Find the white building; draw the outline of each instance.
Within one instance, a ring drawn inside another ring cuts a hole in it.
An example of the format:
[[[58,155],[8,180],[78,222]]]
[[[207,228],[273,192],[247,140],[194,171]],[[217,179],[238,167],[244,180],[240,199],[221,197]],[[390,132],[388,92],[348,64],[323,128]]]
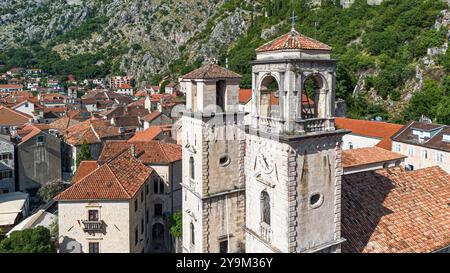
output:
[[[155,177],[155,172],[150,168],[144,165],[136,158],[131,149],[126,149],[110,161],[99,166],[55,198],[58,202],[59,248],[60,253],[72,252],[93,253],[138,253],[148,251],[150,246],[151,228],[149,221],[149,211],[154,209],[150,206],[150,195],[151,183]]]
[[[406,156],[405,163],[408,169],[412,170],[425,168],[433,166],[439,166],[448,173],[450,173],[450,126],[420,122],[411,122],[406,125],[396,134],[392,138],[393,143],[392,150],[395,152],[400,153]]]
[[[347,130],[352,132],[343,136],[343,150],[351,149],[366,148],[377,146],[386,150],[391,150],[392,144],[391,137],[399,131],[404,126],[402,125],[384,122],[352,119],[337,117],[336,120],[336,125],[338,128]]]

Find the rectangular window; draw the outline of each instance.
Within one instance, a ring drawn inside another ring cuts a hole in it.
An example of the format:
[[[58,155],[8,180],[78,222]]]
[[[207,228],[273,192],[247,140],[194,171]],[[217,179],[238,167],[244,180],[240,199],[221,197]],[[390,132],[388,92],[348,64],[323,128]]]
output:
[[[427,159],[428,158],[428,154],[427,150],[422,150],[422,155],[423,159]]]
[[[162,216],[162,204],[155,204],[154,208],[154,212],[155,216]]]
[[[414,148],[413,147],[409,147],[408,149],[408,153],[409,157],[413,157],[414,155]]]
[[[134,211],[136,212],[138,208],[138,201],[136,198],[134,205]]]
[[[142,189],[141,194],[141,204],[144,200],[144,192]]]
[[[159,186],[159,190],[160,194],[164,194],[164,183],[163,179],[160,179]]]
[[[141,222],[141,235],[144,231],[144,220],[142,217]]]
[[[135,231],[135,245],[139,244],[138,243],[138,226],[136,226]]]
[[[153,181],[154,188],[153,191],[156,195],[158,192],[158,183],[156,179]]]
[[[396,143],[395,146],[395,150],[396,152],[400,152],[401,150],[401,145],[398,143]]]
[[[150,223],[149,222],[149,212],[147,209],[145,214],[146,224]]]
[[[147,182],[145,189],[145,194],[148,195],[149,191],[149,186]]]
[[[219,252],[222,253],[228,253],[228,240],[223,240],[225,241],[220,241],[219,248]]]
[[[444,159],[444,154],[441,152],[437,152],[436,155],[436,161],[439,163],[443,163]]]
[[[37,135],[37,144],[39,145],[43,145],[44,143],[44,136],[43,135],[39,135],[38,137]]]
[[[89,242],[89,253],[99,253],[99,243],[97,242]]]
[[[91,221],[99,221],[98,212],[98,210],[88,210],[88,220]]]

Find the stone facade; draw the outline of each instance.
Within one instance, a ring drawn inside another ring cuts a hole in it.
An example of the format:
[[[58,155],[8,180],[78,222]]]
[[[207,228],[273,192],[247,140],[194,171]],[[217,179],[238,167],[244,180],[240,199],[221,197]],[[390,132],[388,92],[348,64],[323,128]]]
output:
[[[17,145],[17,167],[19,189],[18,190],[29,193],[32,198],[40,187],[40,186],[50,181],[62,179],[61,154],[61,141],[57,137],[42,131],[41,133]],[[43,143],[38,141],[39,137],[43,139]]]
[[[60,233],[64,235],[59,237],[59,253],[89,253],[89,242],[99,242],[99,253],[138,253],[150,251],[152,235],[152,221],[146,221],[146,212],[153,211],[150,187],[155,176],[153,175],[132,199],[126,200],[98,200],[94,201],[84,200],[68,201],[60,200],[58,203],[58,222]],[[99,220],[102,224],[102,228],[100,232],[91,232],[85,231],[82,221],[88,220],[88,210],[98,210]],[[137,210],[135,210],[135,203],[137,203]]]

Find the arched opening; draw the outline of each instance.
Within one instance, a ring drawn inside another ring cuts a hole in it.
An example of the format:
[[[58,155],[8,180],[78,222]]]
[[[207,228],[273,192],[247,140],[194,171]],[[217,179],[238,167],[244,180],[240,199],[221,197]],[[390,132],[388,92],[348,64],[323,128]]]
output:
[[[265,77],[261,83],[260,89],[259,108],[259,116],[268,117],[272,117],[277,118],[280,116],[279,97],[279,86],[277,80],[272,76],[270,75]]]
[[[264,224],[270,225],[271,223],[271,214],[270,199],[269,195],[266,191],[262,191],[260,199],[261,199],[261,222],[266,223]]]
[[[155,223],[152,228],[152,238],[153,240],[157,240],[162,241],[164,238],[164,226],[160,223]]]
[[[301,119],[324,118],[326,115],[326,110],[325,97],[323,92],[325,89],[325,83],[323,79],[320,75],[316,74],[312,74],[305,79],[302,85],[301,102],[301,107],[300,105],[301,113]]]

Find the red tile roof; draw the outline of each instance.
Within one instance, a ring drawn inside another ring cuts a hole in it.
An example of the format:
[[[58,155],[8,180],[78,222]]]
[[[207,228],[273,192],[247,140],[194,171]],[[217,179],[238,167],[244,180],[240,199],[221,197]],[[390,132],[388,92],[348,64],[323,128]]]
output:
[[[159,111],[154,111],[149,114],[143,117],[143,120],[149,122],[151,122],[163,114]]]
[[[98,166],[97,161],[82,161],[78,167],[72,179],[72,183],[77,183],[85,177],[94,171]]]
[[[117,88],[120,89],[132,89],[133,87],[128,84],[122,84]]]
[[[323,43],[309,37],[305,36],[294,30],[293,30],[288,33],[273,40],[263,45],[256,49],[257,52],[261,52],[281,50],[297,49],[308,50],[318,50],[331,51],[332,49],[331,47]]]
[[[121,141],[106,141],[98,161],[101,163],[107,161],[111,158],[125,149],[129,149],[131,146],[135,146],[137,157],[145,164],[150,164],[157,163],[166,164],[181,160],[182,152],[181,146],[175,144],[162,142],[162,141],[131,142]]]
[[[370,147],[368,148],[362,148],[346,150],[342,150],[342,164],[343,168],[359,166],[388,161],[397,160],[403,159],[407,157],[401,154],[386,150],[382,148],[378,147]]]
[[[399,131],[403,126],[403,125],[396,124],[383,122],[363,120],[352,119],[348,118],[341,118],[337,117],[336,120],[336,126],[339,128],[349,130],[354,134],[363,136],[376,138],[380,138],[381,140],[376,146],[387,150],[391,150],[392,144],[391,137]]]
[[[0,84],[0,89],[22,89],[23,87],[22,85],[14,84]]]
[[[242,77],[238,74],[232,71],[214,64],[207,64],[181,77],[184,79],[207,79],[228,78],[232,78],[237,79]]]
[[[31,124],[27,124],[19,130],[17,130],[17,134],[21,137],[19,142],[17,143],[23,143],[34,137],[42,132],[39,128]]]
[[[32,117],[28,115],[0,105],[0,126],[15,126],[22,125],[29,122],[32,118]]]
[[[65,141],[70,144],[75,145],[82,145],[85,141],[89,144],[98,143],[105,139],[116,138],[120,138],[121,134],[118,127],[112,126],[108,121],[95,119],[92,119],[81,122],[70,127],[65,131]]]
[[[136,133],[130,140],[129,138],[129,142],[139,142],[155,140],[156,137],[163,133],[163,128],[162,130],[161,126],[151,126],[145,130],[141,132],[136,132]]]
[[[252,96],[252,89],[240,89],[239,92],[239,103],[245,104],[246,103],[251,100]]]
[[[450,210],[448,205],[450,198],[450,175],[437,166],[408,172],[400,168],[385,169],[342,176],[342,237],[348,240],[342,244],[342,252],[373,252],[394,253],[417,252],[431,252],[441,249],[450,245]]]
[[[139,191],[148,179],[153,171],[153,169],[144,165],[132,155],[130,149],[126,149],[104,164],[99,167],[64,191],[54,198],[56,201],[71,200],[127,200],[133,198]]]

